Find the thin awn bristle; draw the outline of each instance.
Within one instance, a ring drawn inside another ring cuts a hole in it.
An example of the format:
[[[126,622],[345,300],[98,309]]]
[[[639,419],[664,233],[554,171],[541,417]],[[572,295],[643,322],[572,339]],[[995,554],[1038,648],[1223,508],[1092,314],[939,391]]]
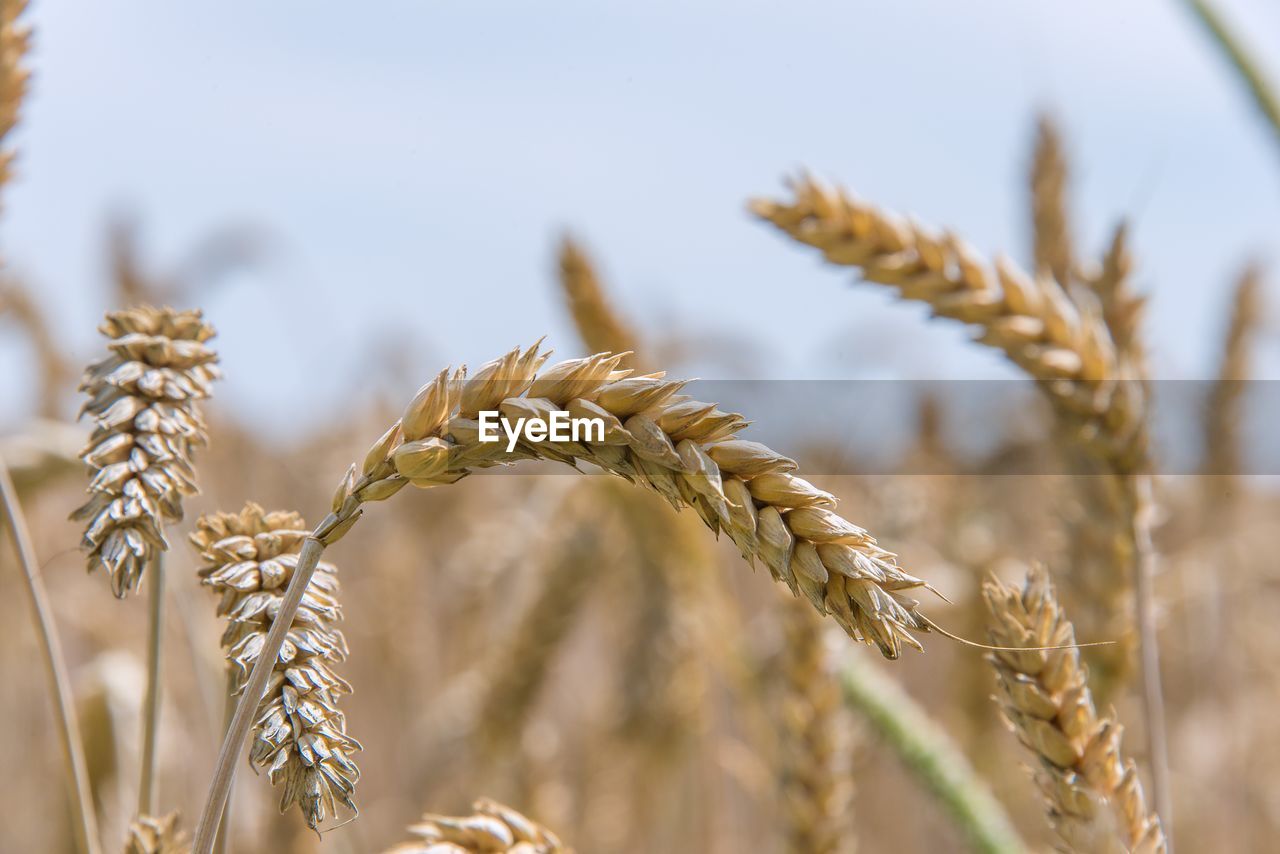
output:
[[[421,822],[408,828],[415,839],[398,844],[387,850],[385,854],[494,854],[504,851],[513,854],[571,854],[571,850],[563,844],[555,834],[513,809],[488,799],[480,799],[473,804],[474,813],[470,816],[454,817],[431,814],[424,815]]]
[[[1050,822],[1066,844],[1076,851],[1164,852],[1167,846],[1159,818],[1148,810],[1135,764],[1121,753],[1121,726],[1110,716],[1100,716],[1095,707],[1077,648],[994,652],[990,657],[999,685],[999,699],[1009,723],[1023,744],[1037,759],[1035,778],[1048,804]],[[1050,578],[1042,568],[1033,568],[1021,590],[992,579],[984,585],[991,644],[1003,647],[1068,646],[1075,643],[1074,629],[1059,606]]]
[[[338,698],[352,690],[332,669],[347,656],[346,640],[335,625],[341,618],[336,567],[322,562],[313,576],[281,649],[267,692],[259,706],[249,758],[255,767],[267,769],[272,783],[282,787],[279,809],[282,813],[295,802],[312,830],[335,812],[338,803],[354,812],[353,792],[360,773],[351,756],[362,747],[346,733],[346,719],[337,706]],[[200,517],[190,540],[207,565],[199,571],[203,584],[221,595],[217,612],[228,620],[221,642],[233,671],[236,694],[241,691],[260,653],[298,559],[298,552],[308,531],[301,516],[288,512],[267,512],[251,502],[239,514],[219,513]]]
[[[109,313],[100,329],[109,339],[109,356],[89,366],[80,389],[90,395],[81,412],[90,415],[96,424],[81,457],[94,473],[88,489],[91,497],[71,518],[88,521],[82,544],[88,555],[89,570],[100,567],[108,573],[114,594],[122,599],[135,588],[145,568],[168,546],[163,527],[182,518],[182,499],[196,492],[193,450],[208,440],[197,403],[210,395],[212,381],[218,378],[217,355],[206,343],[215,333],[198,311],[177,311],[167,308],[141,307]]]

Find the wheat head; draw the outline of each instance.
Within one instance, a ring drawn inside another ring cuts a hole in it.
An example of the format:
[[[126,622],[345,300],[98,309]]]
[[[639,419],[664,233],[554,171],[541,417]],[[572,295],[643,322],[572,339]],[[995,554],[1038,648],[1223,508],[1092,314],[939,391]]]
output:
[[[1097,714],[1077,648],[1040,650],[997,651],[990,656],[999,687],[999,699],[1011,727],[1037,761],[1035,779],[1048,804],[1050,822],[1072,850],[1084,852],[1165,852],[1166,844],[1159,817],[1148,811],[1136,765],[1121,754],[1121,726],[1111,717]],[[992,645],[1004,647],[1068,646],[1075,643],[1074,629],[1059,606],[1051,581],[1043,568],[1032,568],[1021,590],[992,579],[983,586]]]
[[[336,811],[337,803],[355,812],[352,796],[360,773],[352,758],[361,745],[347,734],[345,717],[337,707],[338,697],[351,692],[350,685],[334,673],[333,665],[347,658],[347,642],[335,625],[341,618],[337,572],[333,565],[321,562],[313,576],[275,664],[266,695],[260,703],[249,758],[253,766],[266,769],[273,784],[282,786],[279,808],[282,814],[295,802],[312,830]],[[235,677],[235,692],[240,692],[261,650],[297,561],[299,548],[309,532],[301,516],[291,512],[267,512],[251,502],[237,514],[219,513],[201,516],[190,539],[206,566],[199,571],[202,583],[221,596],[217,612],[228,621],[221,641]]]
[[[190,847],[186,834],[179,829],[179,813],[173,812],[163,817],[143,815],[137,816],[128,827],[124,849],[124,854],[188,854]]]
[[[88,553],[89,570],[100,567],[108,573],[115,596],[125,598],[157,554],[169,547],[162,531],[166,523],[182,519],[182,499],[197,492],[192,461],[194,449],[208,440],[197,402],[209,396],[212,381],[219,377],[216,354],[206,343],[215,333],[198,312],[144,307],[109,313],[99,330],[109,338],[109,355],[88,368],[80,389],[90,395],[81,412],[92,416],[95,426],[80,458],[95,472],[89,486],[90,498],[71,518],[89,521],[81,544]]]
[[[1242,466],[1240,427],[1242,405],[1247,381],[1250,377],[1250,354],[1263,318],[1261,286],[1261,273],[1258,267],[1250,265],[1241,273],[1233,292],[1229,323],[1223,340],[1217,375],[1211,390],[1205,411],[1202,471],[1206,474],[1232,476],[1240,474]]]
[[[1044,114],[1038,120],[1029,176],[1030,203],[1033,238],[1033,252],[1036,272],[1050,274],[1059,282],[1068,283],[1074,275],[1074,251],[1067,194],[1069,182],[1069,166],[1061,133],[1057,125],[1049,115]]]
[[[480,799],[473,804],[474,814],[463,817],[453,817],[431,814],[424,815],[421,822],[408,828],[417,839],[393,846],[384,854],[485,854],[489,852],[509,852],[513,854],[571,854],[571,849],[567,847],[550,831],[511,808],[488,799]]]
[[[592,351],[610,351],[614,352],[637,351],[638,337],[624,317],[615,310],[590,258],[582,247],[573,237],[566,235],[562,240],[558,253],[559,265],[559,281],[574,323],[584,344]]]

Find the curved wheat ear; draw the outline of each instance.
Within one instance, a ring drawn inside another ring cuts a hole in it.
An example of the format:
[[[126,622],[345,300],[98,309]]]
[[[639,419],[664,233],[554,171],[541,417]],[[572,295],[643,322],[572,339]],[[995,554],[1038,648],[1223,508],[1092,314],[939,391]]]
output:
[[[783,616],[785,639],[781,664],[784,689],[781,711],[781,789],[782,827],[788,851],[798,854],[831,854],[852,849],[853,823],[849,820],[847,808],[851,795],[850,778],[837,768],[841,707],[840,686],[831,674],[823,634],[823,624],[812,611],[790,602]]]
[[[273,785],[283,785],[279,807],[282,814],[296,801],[309,827],[314,829],[341,804],[355,812],[352,796],[360,772],[350,756],[362,747],[346,733],[345,717],[337,708],[337,697],[351,692],[350,685],[335,674],[331,666],[347,657],[346,641],[334,624],[341,619],[336,568],[326,562],[318,565],[275,662],[267,693],[259,705],[249,762],[267,770]],[[267,512],[251,502],[239,514],[219,513],[200,517],[190,540],[208,565],[199,571],[203,584],[221,595],[217,611],[229,621],[221,641],[234,674],[236,692],[241,691],[262,649],[298,560],[300,546],[309,532],[301,515],[288,512]]]
[[[625,319],[614,309],[589,257],[581,246],[573,237],[566,235],[562,240],[559,251],[559,280],[575,325],[583,341],[590,350],[620,352],[637,350],[638,337]]]
[[[399,419],[371,447],[360,464],[352,464],[332,498],[331,511],[306,540],[279,613],[291,619],[323,549],[341,538],[357,521],[366,502],[385,500],[407,485],[431,487],[457,482],[473,470],[529,459],[557,460],[575,466],[584,461],[657,492],[678,508],[692,506],[713,532],[726,531],[748,561],[760,560],[797,595],[804,594],[819,612],[828,613],[857,641],[876,644],[887,658],[898,658],[904,645],[922,648],[911,632],[928,632],[930,624],[908,593],[928,585],[898,568],[895,556],[879,547],[867,532],[834,512],[836,499],[793,474],[797,463],[758,443],[732,438],[747,423],[743,418],[678,394],[684,383],[653,374],[634,377],[616,369],[623,355],[606,353],[560,363],[537,375],[546,358],[535,346],[516,349],[482,367],[468,383],[464,369],[443,372],[420,390]],[[518,443],[509,453],[504,442],[480,442],[479,412],[498,411],[505,417],[547,421],[554,410],[568,411],[573,417],[599,419],[604,426],[603,441]],[[265,693],[269,674],[261,661],[250,678],[227,733],[197,832],[195,850],[203,854],[212,848],[213,831],[227,795],[233,762],[250,727],[249,708]],[[271,660],[284,643],[284,625],[276,625],[263,645],[263,654]]]
[[[1058,282],[1046,276],[1031,278],[1003,257],[991,268],[968,244],[953,234],[935,235],[919,225],[878,210],[804,177],[793,183],[794,199],[789,204],[757,199],[751,209],[796,240],[817,248],[834,264],[860,268],[866,280],[893,286],[903,298],[928,303],[935,314],[978,327],[978,340],[999,350],[1041,384],[1075,437],[1117,472],[1128,473],[1145,469],[1148,455],[1144,396],[1136,366],[1120,356],[1105,324],[1090,305],[1077,306]]]
[[[205,344],[215,333],[198,312],[144,307],[109,313],[99,330],[110,339],[108,357],[88,367],[80,389],[90,395],[81,412],[94,418],[95,427],[81,457],[95,473],[89,486],[90,498],[71,518],[89,521],[82,544],[89,555],[89,570],[100,566],[108,572],[115,595],[123,599],[135,587],[148,564],[168,546],[163,533],[164,524],[182,519],[182,500],[196,491],[192,461],[193,450],[208,441],[197,403],[210,395],[211,382],[219,376],[216,353]]]
[[[142,815],[135,818],[128,827],[124,849],[125,854],[187,854],[191,849],[185,833],[179,830],[179,813],[173,812],[162,817]]]
[[[1049,274],[1062,284],[1071,281],[1074,273],[1074,253],[1067,193],[1069,181],[1069,167],[1061,133],[1057,125],[1048,114],[1039,116],[1029,175],[1031,219],[1033,228],[1033,253],[1037,272]]]
[[[480,799],[473,804],[474,815],[462,817],[451,817],[432,814],[425,815],[419,823],[408,829],[418,839],[393,846],[384,854],[454,854],[511,852],[515,854],[572,854],[570,850],[554,834],[513,809],[488,799]]]
[[[1111,716],[1099,717],[1086,682],[1086,675],[1077,649],[998,651],[989,656],[995,669],[1005,715],[1024,746],[1037,757],[1036,780],[1048,803],[1050,824],[1074,851],[1163,853],[1167,847],[1159,818],[1147,809],[1136,766],[1121,755],[1121,727]],[[1061,610],[1047,572],[1033,567],[1021,591],[992,578],[984,586],[991,644],[1002,647],[1061,646],[1074,643],[1074,629]]]

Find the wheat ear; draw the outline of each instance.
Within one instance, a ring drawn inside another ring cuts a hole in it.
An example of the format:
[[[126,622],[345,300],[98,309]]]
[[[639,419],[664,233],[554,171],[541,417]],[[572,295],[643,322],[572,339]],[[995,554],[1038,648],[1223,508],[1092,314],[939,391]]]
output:
[[[837,768],[839,747],[837,743],[841,709],[840,689],[831,672],[824,637],[824,622],[800,602],[789,602],[783,614],[784,644],[780,665],[784,682],[781,708],[780,765],[780,799],[786,850],[799,854],[829,854],[852,850],[853,822],[848,810],[851,793],[850,779]]]
[[[797,241],[820,249],[830,263],[860,268],[866,280],[891,286],[904,298],[927,303],[935,314],[976,326],[979,341],[1000,350],[1040,385],[1054,406],[1059,428],[1117,479],[1124,526],[1123,538],[1134,592],[1144,711],[1158,812],[1169,822],[1172,815],[1153,588],[1154,556],[1150,533],[1154,511],[1143,363],[1132,356],[1137,348],[1119,352],[1106,324],[1088,302],[1075,303],[1059,283],[1045,276],[1033,279],[1002,258],[991,268],[962,240],[953,234],[939,235],[805,178],[795,181],[792,202],[754,201],[752,210]]]
[[[128,828],[123,854],[188,854],[190,847],[186,834],[179,829],[180,816],[176,811],[162,817],[140,815],[131,822]]]
[[[591,259],[583,247],[571,235],[565,235],[561,242],[558,253],[559,282],[569,310],[579,335],[588,349],[597,352],[609,351],[620,353],[627,351],[638,351],[638,338],[628,322],[613,306]]]
[[[284,621],[291,620],[324,548],[340,539],[357,521],[366,502],[385,500],[410,483],[423,488],[455,483],[473,470],[532,459],[591,464],[657,492],[678,508],[692,506],[713,532],[726,532],[749,562],[760,558],[774,577],[832,617],[857,641],[876,644],[886,657],[897,658],[905,645],[921,648],[912,631],[927,632],[931,625],[909,593],[928,585],[898,568],[895,556],[879,547],[867,532],[834,512],[835,499],[793,474],[795,462],[758,443],[732,438],[747,422],[741,417],[678,394],[684,383],[653,374],[633,377],[617,368],[622,355],[604,353],[560,363],[537,375],[547,357],[536,346],[516,349],[482,367],[469,382],[464,371],[444,371],[420,390],[403,414],[369,450],[361,463],[352,465],[334,493],[330,513],[304,541],[294,574],[261,655],[273,660],[284,640]],[[519,442],[511,453],[502,442],[480,442],[479,412],[499,411],[506,417],[546,422],[551,411],[568,411],[575,417],[599,418],[605,425],[603,442]],[[248,710],[265,692],[269,670],[260,661],[251,675],[223,745],[197,833],[195,851],[206,854],[212,843],[212,828],[224,804],[231,766],[250,727]]]
[[[1061,133],[1057,125],[1049,115],[1044,114],[1038,120],[1029,176],[1029,189],[1035,270],[1052,276],[1058,281],[1064,283],[1071,281],[1074,273],[1074,253],[1067,193],[1069,184],[1069,166]]]
[[[1232,478],[1242,473],[1242,461],[1240,429],[1244,396],[1250,376],[1250,355],[1262,318],[1261,274],[1256,266],[1250,265],[1241,273],[1233,293],[1229,323],[1224,338],[1216,377],[1205,408],[1201,471],[1206,474]]]
[[[996,671],[1001,704],[1014,732],[1037,760],[1036,780],[1048,804],[1050,822],[1066,844],[1078,852],[1164,852],[1167,846],[1159,817],[1148,811],[1135,764],[1121,754],[1121,727],[1112,717],[1097,715],[1077,648],[1061,648],[1018,651],[1000,650],[989,657]],[[1022,589],[1008,586],[993,578],[984,585],[991,644],[1003,647],[1068,647],[1076,642],[1073,628],[1058,604],[1049,576],[1042,568],[1032,568]]]
[[[352,690],[332,669],[347,657],[347,644],[336,624],[341,618],[336,567],[322,562],[315,569],[280,650],[271,655],[272,666],[266,694],[258,705],[249,759],[253,766],[266,769],[273,784],[281,787],[279,807],[281,814],[296,802],[309,827],[315,829],[341,805],[355,812],[352,796],[360,773],[351,756],[361,746],[346,733],[345,717],[337,708],[338,698]],[[309,532],[302,517],[293,512],[268,512],[250,502],[238,514],[220,513],[201,516],[189,539],[206,564],[199,572],[203,584],[219,595],[218,613],[228,619],[221,642],[234,672],[235,693],[243,691],[248,675],[263,654],[267,635],[281,614],[284,591],[296,571],[300,547]]]
[[[416,839],[398,844],[387,850],[385,854],[481,854],[504,852],[515,854],[572,854],[571,850],[562,843],[555,834],[513,809],[489,799],[480,799],[473,804],[473,814],[465,817],[454,817],[431,814],[424,815],[421,822],[408,828]]]

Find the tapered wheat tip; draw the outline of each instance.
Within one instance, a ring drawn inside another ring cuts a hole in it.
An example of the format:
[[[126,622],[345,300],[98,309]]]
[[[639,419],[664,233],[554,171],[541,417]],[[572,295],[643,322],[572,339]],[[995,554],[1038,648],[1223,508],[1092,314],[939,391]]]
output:
[[[1247,381],[1250,377],[1249,357],[1263,319],[1261,271],[1251,264],[1241,274],[1233,294],[1229,323],[1223,341],[1217,376],[1211,390],[1205,411],[1202,471],[1208,475],[1240,475],[1243,465],[1240,432]]]
[[[590,350],[620,352],[637,350],[637,337],[634,331],[610,303],[609,296],[602,285],[594,265],[582,247],[569,235],[561,241],[559,256],[559,280],[575,325],[583,341]]]
[[[1078,649],[1027,650],[994,652],[990,658],[996,672],[1000,701],[1013,731],[1036,759],[1035,778],[1047,802],[1051,825],[1073,851],[1163,853],[1167,846],[1159,818],[1148,811],[1136,765],[1121,754],[1121,727],[1111,716],[1099,717],[1093,702]],[[984,586],[991,644],[1017,648],[1073,645],[1074,629],[1063,613],[1046,571],[1035,567],[1021,590],[991,579]]]
[[[1062,137],[1055,122],[1047,115],[1042,115],[1038,122],[1029,178],[1034,257],[1036,270],[1046,272],[1064,284],[1071,280],[1074,270],[1073,251],[1068,200],[1069,169]]]
[[[81,387],[89,396],[80,413],[90,415],[95,425],[81,458],[94,473],[88,488],[91,497],[71,518],[89,521],[81,545],[88,553],[89,570],[102,566],[109,575],[114,594],[122,599],[135,587],[149,562],[168,547],[163,531],[165,524],[182,519],[182,500],[197,491],[192,462],[194,449],[208,441],[197,403],[210,395],[211,382],[219,377],[216,354],[206,343],[215,333],[198,311],[178,311],[168,308],[140,307],[108,314],[100,329],[108,338],[109,356],[87,368]]]
[[[935,314],[975,326],[979,341],[1000,350],[1044,388],[1079,440],[1118,471],[1132,471],[1146,466],[1146,436],[1142,421],[1145,402],[1134,366],[1120,358],[1106,325],[1090,305],[1076,306],[1060,283],[1048,275],[1030,277],[1005,258],[989,265],[967,243],[951,233],[936,234],[915,223],[882,211],[804,176],[792,183],[794,198],[788,202],[755,200],[751,210],[797,241],[815,247],[833,264],[859,268],[866,280],[894,287],[903,298],[927,303]]]
[[[425,815],[419,824],[411,826],[408,831],[417,838],[389,848],[384,854],[458,854],[500,852],[515,854],[571,854],[571,849],[567,847],[551,832],[513,809],[486,798],[473,803],[474,814],[463,817],[450,817],[431,814]]]
[[[175,812],[163,817],[139,816],[129,824],[123,854],[188,854],[191,849],[186,834],[179,830],[179,814]]]
[[[546,358],[535,347],[514,350],[481,368],[468,382],[463,371],[444,372],[421,389],[399,420],[371,447],[361,467],[353,466],[333,497],[332,515],[316,533],[325,544],[334,542],[357,520],[363,502],[388,498],[408,483],[425,488],[456,482],[472,470],[527,459],[557,460],[573,466],[586,462],[657,492],[677,508],[692,506],[712,532],[726,532],[749,562],[761,561],[798,596],[804,595],[820,613],[831,614],[855,640],[876,644],[887,658],[899,657],[903,644],[921,648],[912,631],[927,632],[929,625],[908,593],[927,587],[924,581],[903,571],[866,531],[835,513],[836,498],[793,474],[797,463],[760,444],[735,438],[746,419],[680,394],[685,383],[666,379],[663,373],[635,376],[617,367],[624,354],[605,353],[566,361],[538,373]],[[552,411],[566,411],[573,417],[600,419],[604,435],[581,437],[580,441],[529,441],[524,431],[510,453],[505,442],[481,442],[479,412],[499,411],[505,418],[549,422]]]
[[[282,787],[279,809],[282,813],[296,802],[312,830],[335,812],[338,803],[354,812],[353,792],[360,775],[351,755],[362,747],[346,733],[345,717],[337,708],[338,697],[351,692],[350,685],[335,674],[331,666],[347,657],[347,645],[335,623],[341,619],[336,568],[325,562],[319,564],[296,613],[259,708],[249,758],[252,765],[267,769],[272,783]],[[191,541],[207,565],[199,571],[203,584],[221,595],[217,612],[228,619],[222,642],[235,676],[235,691],[240,693],[262,648],[294,570],[302,542],[309,533],[301,516],[288,512],[267,512],[251,502],[239,514],[219,513],[200,517]]]

